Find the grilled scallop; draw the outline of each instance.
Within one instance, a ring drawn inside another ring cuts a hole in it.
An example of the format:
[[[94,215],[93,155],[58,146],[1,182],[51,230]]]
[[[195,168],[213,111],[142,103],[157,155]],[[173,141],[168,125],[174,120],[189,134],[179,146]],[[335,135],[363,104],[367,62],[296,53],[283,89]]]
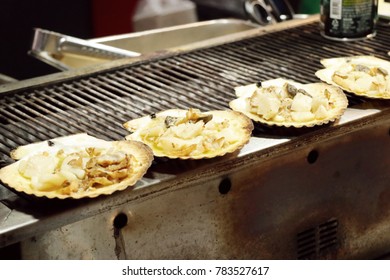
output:
[[[238,98],[230,102],[229,105],[233,110],[241,112],[245,114],[254,121],[270,125],[290,127],[311,127],[315,125],[319,125],[334,121],[341,117],[348,105],[348,101],[342,90],[337,87],[322,83],[302,84],[289,80],[279,78],[245,86],[236,87],[235,91]]]
[[[128,121],[123,126],[132,133],[125,139],[141,141],[148,145],[153,151],[154,155],[158,157],[163,157],[185,159],[194,159],[211,158],[233,152],[243,147],[249,140],[253,127],[251,120],[244,115],[240,113],[228,110],[201,112],[200,110],[192,108],[188,110],[176,109],[167,110],[155,114]]]
[[[359,96],[381,99],[390,99],[390,62],[373,56],[355,56],[351,57],[340,57],[320,60],[325,67],[325,69],[318,70],[315,74],[323,81],[340,87],[344,90]]]
[[[146,172],[153,160],[153,154],[149,147],[140,142],[132,141],[106,141],[84,134],[77,134],[19,147],[10,154],[17,162],[0,169],[0,179],[3,183],[20,192],[41,197],[66,199],[71,198],[77,199],[87,197],[96,197],[100,195],[107,195],[134,185]]]

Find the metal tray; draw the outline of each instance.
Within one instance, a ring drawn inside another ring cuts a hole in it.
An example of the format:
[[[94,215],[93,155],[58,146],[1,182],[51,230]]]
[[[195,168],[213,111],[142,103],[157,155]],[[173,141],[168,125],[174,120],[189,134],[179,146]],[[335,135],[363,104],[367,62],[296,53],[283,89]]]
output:
[[[98,44],[143,54],[147,54],[174,48],[223,36],[253,29],[259,26],[249,21],[234,19],[218,19],[174,26],[133,33],[123,34],[98,38],[87,40],[84,41],[91,44]],[[88,53],[78,53],[67,51],[67,49],[53,51],[49,44],[41,45],[33,44],[30,54],[40,60],[60,70],[69,70],[103,63],[115,59],[119,57],[97,57],[93,55],[88,55]]]

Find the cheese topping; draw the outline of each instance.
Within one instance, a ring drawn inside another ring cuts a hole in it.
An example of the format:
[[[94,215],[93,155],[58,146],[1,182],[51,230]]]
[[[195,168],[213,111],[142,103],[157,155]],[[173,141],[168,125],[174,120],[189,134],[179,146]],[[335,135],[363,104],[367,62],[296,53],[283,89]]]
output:
[[[323,93],[315,96],[312,96],[302,88],[298,88],[293,85],[285,82],[282,87],[275,86],[265,87],[258,87],[247,100],[249,109],[250,112],[258,115],[266,120],[272,120],[282,122],[286,121],[289,122],[293,121],[297,122],[310,121],[316,119],[325,119],[328,115],[328,111],[335,106],[334,105],[331,95],[326,88]]]
[[[325,59],[321,59],[321,63],[325,68],[318,71],[314,74],[323,81],[340,87],[344,90],[357,95],[371,98],[390,99],[390,62],[373,56],[353,56],[349,57],[341,57]]]
[[[150,146],[156,156],[165,156],[173,158],[195,158],[212,157],[234,151],[248,141],[253,127],[252,122],[243,115],[230,111],[217,111],[202,113],[199,109],[192,109],[186,110],[169,110],[152,116],[130,121],[123,125],[133,133],[125,138],[131,140],[139,140]]]
[[[54,154],[47,152],[42,152],[21,160],[18,170],[20,175],[30,180],[32,188],[39,191],[56,191],[62,194],[66,194],[82,192],[86,192],[109,185],[115,184],[129,176],[132,172],[131,168],[134,157],[123,152],[92,147],[90,148],[74,149],[72,153],[67,153],[62,149]]]
[[[364,94],[372,96],[390,96],[390,77],[387,70],[383,68],[379,67],[371,66],[372,67],[361,64],[357,64],[347,63],[340,66],[337,71],[334,72],[332,76],[332,80],[338,85],[342,87],[348,91],[353,92],[359,94]]]
[[[348,101],[342,91],[335,87],[321,83],[307,84],[301,84],[290,80],[280,79],[269,80],[264,82],[235,88],[236,94],[238,98],[230,102],[229,106],[234,110],[242,112],[255,121],[261,122],[269,125],[290,126],[298,127],[318,125],[332,121],[340,117],[348,105]]]
[[[79,199],[85,197],[96,197],[103,194],[107,195],[134,185],[146,172],[153,160],[153,153],[147,145],[136,141],[106,141],[83,133],[53,139],[21,146],[11,152],[11,157],[17,161],[0,169],[0,180],[6,185],[18,191],[41,197],[66,199],[70,198]]]

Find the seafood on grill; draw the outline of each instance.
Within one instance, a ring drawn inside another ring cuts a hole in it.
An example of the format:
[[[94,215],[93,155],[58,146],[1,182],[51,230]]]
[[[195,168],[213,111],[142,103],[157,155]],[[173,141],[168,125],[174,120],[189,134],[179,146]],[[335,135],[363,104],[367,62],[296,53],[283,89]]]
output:
[[[182,159],[194,159],[211,158],[233,152],[240,149],[249,141],[251,133],[254,127],[252,121],[243,114],[229,110],[220,110],[201,112],[199,109],[192,108],[188,109],[170,109],[136,119],[130,120],[122,125],[132,133],[125,139],[141,141],[151,147],[155,156]]]
[[[71,198],[77,199],[111,194],[116,191],[123,190],[136,184],[138,180],[142,178],[151,164],[153,159],[152,151],[144,143],[133,141],[106,141],[80,132],[80,134],[56,138],[46,141],[21,146],[11,152],[11,157],[18,160],[12,164],[0,169],[0,179],[3,183],[17,191],[41,197],[66,199]]]
[[[370,98],[385,99],[390,99],[390,62],[373,56],[352,56],[350,57],[341,57],[325,59],[321,59],[321,63],[325,68],[318,71],[314,74],[323,81],[340,87],[344,90],[353,94]]]
[[[236,87],[235,92],[238,98],[231,101],[229,105],[233,110],[241,112],[245,114],[254,121],[270,125],[289,127],[310,127],[331,122],[339,119],[346,109],[348,105],[348,101],[345,95],[341,89],[337,87],[323,83],[302,84],[291,80],[279,78],[248,85]]]

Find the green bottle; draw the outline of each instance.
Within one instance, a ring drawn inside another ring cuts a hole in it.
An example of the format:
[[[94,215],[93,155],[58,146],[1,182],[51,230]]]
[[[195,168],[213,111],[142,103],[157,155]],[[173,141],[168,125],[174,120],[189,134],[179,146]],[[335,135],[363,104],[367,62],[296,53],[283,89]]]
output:
[[[301,0],[299,6],[299,13],[302,14],[316,14],[320,12],[320,0]]]
[[[375,27],[377,19],[378,0],[321,0],[321,34],[325,37],[330,39],[347,41],[373,37],[376,32]]]

